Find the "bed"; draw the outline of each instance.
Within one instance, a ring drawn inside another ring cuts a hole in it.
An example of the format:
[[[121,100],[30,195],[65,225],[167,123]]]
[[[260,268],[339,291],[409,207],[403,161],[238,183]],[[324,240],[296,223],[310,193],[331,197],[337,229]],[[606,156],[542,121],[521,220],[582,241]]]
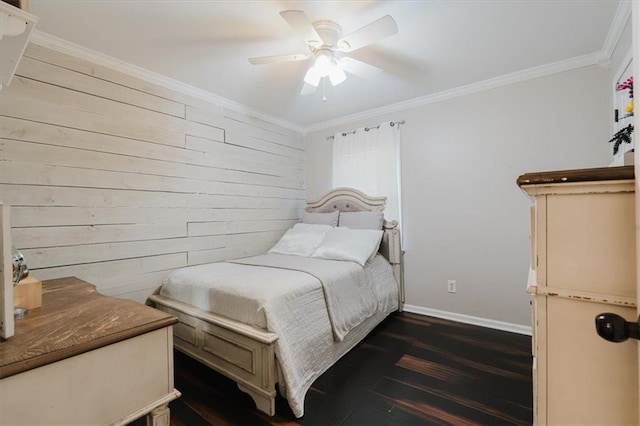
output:
[[[276,384],[297,418],[303,415],[304,397],[312,382],[358,343],[394,310],[401,310],[403,301],[402,253],[397,222],[382,220],[382,235],[378,254],[371,256],[363,267],[355,263],[328,259],[314,259],[275,253],[249,258],[185,268],[174,272],[169,280],[148,299],[147,304],[176,316],[180,322],[174,326],[174,347],[182,352],[235,381],[240,389],[251,396],[258,409],[270,415],[275,415]],[[351,188],[339,188],[331,191],[316,201],[307,203],[306,212],[312,214],[337,212],[383,212],[386,198],[368,196]],[[226,290],[205,287],[210,275],[229,281]],[[346,287],[344,280],[329,284],[349,274],[356,287]],[[264,286],[255,288],[255,294],[251,294],[250,283],[260,279]],[[353,316],[343,315],[345,311],[359,311],[357,319],[352,321]],[[281,292],[277,297],[271,297],[271,292]],[[264,288],[269,288],[269,295],[262,294]]]

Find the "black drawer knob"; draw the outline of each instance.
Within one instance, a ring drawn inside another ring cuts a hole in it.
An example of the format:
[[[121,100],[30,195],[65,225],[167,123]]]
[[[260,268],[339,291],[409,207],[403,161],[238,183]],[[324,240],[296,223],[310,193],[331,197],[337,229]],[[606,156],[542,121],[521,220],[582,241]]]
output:
[[[640,316],[637,322],[629,322],[619,315],[611,313],[601,313],[595,317],[596,330],[599,336],[606,340],[617,343],[625,341],[630,338],[636,339],[640,339]]]

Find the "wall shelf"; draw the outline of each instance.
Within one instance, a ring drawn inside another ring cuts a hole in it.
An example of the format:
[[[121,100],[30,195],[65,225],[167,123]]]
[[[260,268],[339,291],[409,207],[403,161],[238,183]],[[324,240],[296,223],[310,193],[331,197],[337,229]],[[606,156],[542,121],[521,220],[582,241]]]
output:
[[[14,75],[20,60],[25,50],[32,32],[38,20],[38,18],[25,11],[15,7],[1,0],[0,3],[0,90],[4,85],[9,85]]]

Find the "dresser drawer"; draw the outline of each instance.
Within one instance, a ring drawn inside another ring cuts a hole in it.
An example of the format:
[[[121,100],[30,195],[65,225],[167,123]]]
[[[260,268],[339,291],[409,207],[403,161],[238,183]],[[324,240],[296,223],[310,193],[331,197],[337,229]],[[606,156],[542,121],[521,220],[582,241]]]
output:
[[[40,425],[119,424],[123,418],[132,420],[132,415],[146,407],[152,408],[165,398],[168,402],[180,394],[173,390],[173,370],[172,333],[171,327],[166,327],[34,369],[0,380],[0,425]]]
[[[547,420],[549,424],[566,425],[627,425],[638,424],[638,380],[637,343],[630,341],[617,344],[606,341],[598,336],[594,327],[594,317],[604,311],[612,312],[627,318],[635,318],[635,308],[629,308],[555,297],[548,297],[546,330],[547,336],[546,372],[547,388]]]
[[[609,194],[588,194],[550,195],[546,197],[546,286],[554,288],[575,290],[636,298],[635,273],[635,213],[633,193],[611,193]]]
[[[534,201],[535,210],[531,217],[532,269],[526,291],[532,295],[533,403],[533,421],[535,425],[597,425],[638,424],[638,351],[636,342],[612,343],[597,336],[594,318],[600,313],[611,312],[628,319],[636,318],[636,250],[635,185],[633,167],[532,173],[520,176],[517,183]]]

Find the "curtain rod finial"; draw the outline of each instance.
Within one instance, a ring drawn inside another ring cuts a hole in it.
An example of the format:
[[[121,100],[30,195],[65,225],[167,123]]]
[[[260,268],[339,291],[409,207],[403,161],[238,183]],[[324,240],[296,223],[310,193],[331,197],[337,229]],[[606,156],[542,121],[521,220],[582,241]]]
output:
[[[401,120],[397,121],[390,121],[389,123],[392,128],[396,125],[400,126],[401,125],[405,124],[405,120]],[[379,124],[375,126],[366,127],[363,129],[367,132],[373,129],[379,129],[381,124]],[[343,137],[347,136],[347,134],[352,134],[356,133],[356,130],[351,130],[353,131],[342,132],[341,135]],[[333,136],[327,136],[326,139],[327,140],[335,139],[336,138],[332,135]]]

